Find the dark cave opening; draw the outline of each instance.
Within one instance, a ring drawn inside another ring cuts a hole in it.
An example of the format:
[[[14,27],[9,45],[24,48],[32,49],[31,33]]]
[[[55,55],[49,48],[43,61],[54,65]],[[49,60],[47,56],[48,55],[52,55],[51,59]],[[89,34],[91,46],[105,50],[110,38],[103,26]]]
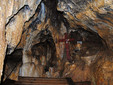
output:
[[[32,46],[31,50],[32,52],[32,56],[38,60],[39,64],[43,64],[42,65],[45,63],[47,65],[44,65],[45,72],[46,71],[50,70],[49,69],[49,67],[53,67],[57,65],[55,65],[56,59],[56,54],[55,56],[56,52],[55,45],[53,40],[51,36],[49,37],[48,35],[42,36],[44,35],[40,36],[43,37],[39,40],[41,40],[41,42]],[[42,60],[42,57],[46,58],[45,59],[45,61]]]

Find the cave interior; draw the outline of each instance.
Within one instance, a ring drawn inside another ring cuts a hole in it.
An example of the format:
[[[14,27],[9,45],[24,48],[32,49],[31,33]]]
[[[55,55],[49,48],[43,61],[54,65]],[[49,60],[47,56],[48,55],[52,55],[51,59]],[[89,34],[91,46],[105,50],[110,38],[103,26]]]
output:
[[[25,5],[19,9],[16,13],[10,17],[8,22],[5,25],[6,29],[6,37],[7,43],[6,54],[4,60],[2,79],[1,81],[6,84],[10,81],[18,81],[20,77],[27,77],[50,78],[70,78],[74,82],[86,82],[86,84],[74,84],[77,85],[113,85],[113,39],[112,41],[113,33],[113,19],[112,21],[113,15],[113,0],[108,0],[103,6],[101,1],[105,1],[103,0],[90,0],[39,0],[33,0],[31,3],[34,1],[39,5],[33,10],[35,10],[31,17],[29,10],[32,12],[29,5]],[[25,12],[25,16],[21,16],[21,14]],[[94,5],[94,3],[98,4],[96,8]],[[24,20],[26,16],[29,19]],[[102,7],[105,10],[101,10]],[[73,83],[69,85],[74,85]],[[13,36],[18,36],[16,37]]]

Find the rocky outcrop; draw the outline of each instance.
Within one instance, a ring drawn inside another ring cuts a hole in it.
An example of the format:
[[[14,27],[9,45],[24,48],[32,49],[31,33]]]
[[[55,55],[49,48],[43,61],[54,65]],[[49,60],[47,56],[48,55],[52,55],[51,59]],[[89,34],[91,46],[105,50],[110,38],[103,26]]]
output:
[[[98,33],[99,36],[105,40],[108,46],[112,49],[112,33],[113,29],[112,31],[112,19],[113,2],[112,0],[93,0],[95,1],[85,0],[83,1],[79,0],[73,1],[75,0],[65,0],[61,1],[59,0],[58,5],[58,9],[59,11],[63,11],[65,13],[65,17],[67,18],[70,23],[71,28],[72,27],[76,27],[76,25],[81,25],[84,29],[92,31],[96,33]]]
[[[9,46],[7,47],[11,50],[10,51],[9,53],[13,52],[13,51],[19,42],[20,41],[23,29],[23,26],[25,22],[29,20],[30,16],[31,18],[35,12],[36,9],[39,4],[40,4],[41,0],[32,0],[34,1],[30,0],[28,1],[26,0],[2,0],[4,1],[0,1],[0,31],[1,29],[0,36],[0,61],[1,65],[0,66],[0,76],[2,75],[3,63],[5,55],[7,45]],[[5,32],[6,31],[6,35],[5,37]],[[6,26],[6,30],[5,30],[5,26]]]
[[[3,69],[3,64],[6,50],[7,45],[6,44],[5,35],[5,31],[6,17],[6,9],[7,11],[6,6],[7,3],[4,1],[0,1],[0,31],[1,29],[0,34],[0,78],[1,78]],[[0,79],[0,80],[1,80],[1,79]]]
[[[100,58],[92,65],[91,66],[92,70],[91,68],[92,72],[92,83],[95,85],[95,84],[98,85],[102,85],[100,84],[105,85],[112,85],[113,83],[113,78],[111,77],[113,74],[113,68],[112,63],[113,65],[112,61],[113,63],[113,55],[112,57],[110,52],[107,52],[107,56],[106,53],[103,53],[103,55],[105,55]]]
[[[6,28],[6,38],[8,45],[9,53],[7,54],[11,54],[14,50],[16,46],[17,46],[21,39],[21,35],[22,35],[24,23],[30,19],[30,17],[32,17],[34,13],[35,15],[35,11],[38,5],[40,4],[41,0],[33,0],[35,1],[30,2],[32,1],[26,1],[20,2],[22,1],[18,2],[20,1],[16,2],[16,0],[13,6],[14,8],[12,11],[15,13],[15,15],[11,17],[10,21],[7,23]],[[17,10],[16,14],[15,12],[15,10]],[[22,4],[23,2],[23,6],[21,6]],[[14,7],[15,5],[16,7]]]

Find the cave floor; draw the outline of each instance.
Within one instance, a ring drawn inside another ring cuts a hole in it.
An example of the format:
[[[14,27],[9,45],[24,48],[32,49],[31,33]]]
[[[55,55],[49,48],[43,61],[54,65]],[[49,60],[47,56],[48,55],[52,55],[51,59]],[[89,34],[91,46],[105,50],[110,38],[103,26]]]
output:
[[[73,82],[71,78],[46,78],[32,77],[19,77],[19,80],[17,81],[15,81],[7,79],[3,84],[4,85],[91,85],[91,82],[87,81],[83,82]]]

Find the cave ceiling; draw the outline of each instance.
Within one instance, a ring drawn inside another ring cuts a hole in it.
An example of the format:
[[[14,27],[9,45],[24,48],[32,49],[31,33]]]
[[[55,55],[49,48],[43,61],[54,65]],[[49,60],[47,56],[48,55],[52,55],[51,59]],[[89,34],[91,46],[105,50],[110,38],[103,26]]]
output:
[[[112,35],[112,24],[113,26],[112,19],[112,9],[113,11],[112,2],[113,4],[112,0],[90,0],[82,0],[84,1],[78,0],[62,0],[54,1],[48,0],[50,1],[42,0],[44,1],[39,0],[31,3],[22,1],[28,5],[21,4],[23,2],[17,2],[21,5],[19,7],[15,7],[14,5],[15,9],[13,9],[10,7],[7,14],[9,14],[7,19],[6,30],[6,38],[8,45],[9,50],[10,48],[10,52],[14,52],[13,51],[20,41],[21,39],[22,33],[23,35],[25,31],[31,29],[32,31],[37,30],[48,29],[52,31],[53,32],[52,30],[56,31],[60,33],[61,33],[62,30],[64,33],[68,31],[70,32],[71,31],[79,28],[80,25],[83,29],[84,29],[98,34],[104,41],[108,47],[112,50],[112,42],[113,44]],[[61,28],[62,22],[66,28],[62,29]],[[36,7],[34,7],[33,8],[32,4],[36,3]],[[46,27],[48,24],[49,26],[48,28]],[[50,24],[52,25],[50,27],[49,23]],[[12,2],[9,3],[13,3],[13,0]],[[12,10],[13,10],[15,11],[12,12]],[[12,35],[15,34],[15,36]],[[36,9],[37,6],[37,8],[37,11]],[[34,9],[34,13],[33,11]],[[11,15],[11,11],[12,13]],[[9,18],[10,17],[12,18]]]

